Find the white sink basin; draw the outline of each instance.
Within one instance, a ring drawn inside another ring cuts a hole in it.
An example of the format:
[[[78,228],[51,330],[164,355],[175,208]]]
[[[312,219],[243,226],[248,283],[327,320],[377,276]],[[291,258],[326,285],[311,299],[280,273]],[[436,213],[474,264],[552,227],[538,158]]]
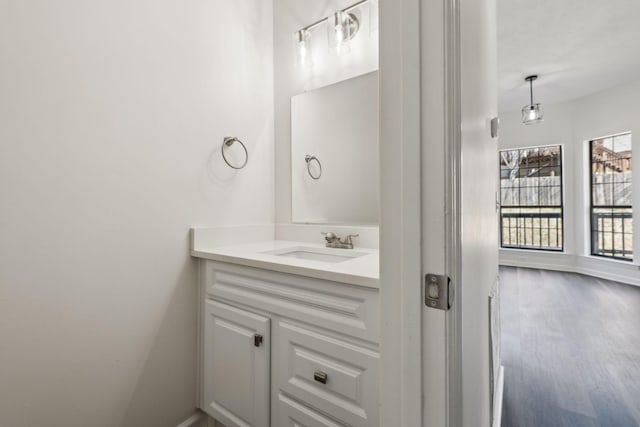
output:
[[[292,247],[264,252],[262,253],[284,257],[308,260],[331,263],[337,263],[342,262],[366,255],[366,253],[358,252],[348,249],[321,248],[313,247]]]

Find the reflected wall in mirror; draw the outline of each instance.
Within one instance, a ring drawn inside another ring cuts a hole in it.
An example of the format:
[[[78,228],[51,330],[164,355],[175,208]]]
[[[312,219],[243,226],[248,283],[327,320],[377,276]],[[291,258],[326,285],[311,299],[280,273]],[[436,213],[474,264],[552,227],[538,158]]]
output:
[[[379,198],[379,105],[378,72],[374,71],[348,80],[297,95],[291,98],[292,166],[292,220],[297,223],[378,224]]]

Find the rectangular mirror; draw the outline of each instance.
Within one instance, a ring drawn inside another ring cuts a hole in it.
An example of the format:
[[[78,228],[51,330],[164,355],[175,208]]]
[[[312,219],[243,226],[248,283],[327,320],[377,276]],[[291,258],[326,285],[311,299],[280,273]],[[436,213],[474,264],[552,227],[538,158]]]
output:
[[[292,164],[292,221],[298,223],[367,224],[378,224],[379,208],[379,107],[378,72],[376,71],[331,85],[293,96],[291,100]]]

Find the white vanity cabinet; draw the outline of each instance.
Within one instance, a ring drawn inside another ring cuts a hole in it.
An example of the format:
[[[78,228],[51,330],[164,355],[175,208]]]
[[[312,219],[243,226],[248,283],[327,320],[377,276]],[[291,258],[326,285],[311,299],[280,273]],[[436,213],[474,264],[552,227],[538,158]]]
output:
[[[211,415],[228,426],[244,426],[269,427],[270,355],[270,319],[226,304],[211,300],[206,300],[204,310],[204,340],[203,391],[204,401],[210,410]]]
[[[345,426],[362,427],[378,427],[379,301],[378,289],[204,259],[201,264],[200,405],[203,410],[227,427]]]

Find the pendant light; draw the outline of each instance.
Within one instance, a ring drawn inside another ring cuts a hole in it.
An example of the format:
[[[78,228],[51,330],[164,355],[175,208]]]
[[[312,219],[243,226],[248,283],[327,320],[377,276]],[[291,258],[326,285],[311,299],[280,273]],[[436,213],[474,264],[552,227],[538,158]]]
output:
[[[530,75],[525,78],[525,81],[529,82],[530,88],[530,103],[522,108],[522,124],[528,125],[538,123],[543,121],[543,112],[539,103],[534,104],[533,99],[533,87],[532,89],[533,82],[539,77],[536,75]]]

